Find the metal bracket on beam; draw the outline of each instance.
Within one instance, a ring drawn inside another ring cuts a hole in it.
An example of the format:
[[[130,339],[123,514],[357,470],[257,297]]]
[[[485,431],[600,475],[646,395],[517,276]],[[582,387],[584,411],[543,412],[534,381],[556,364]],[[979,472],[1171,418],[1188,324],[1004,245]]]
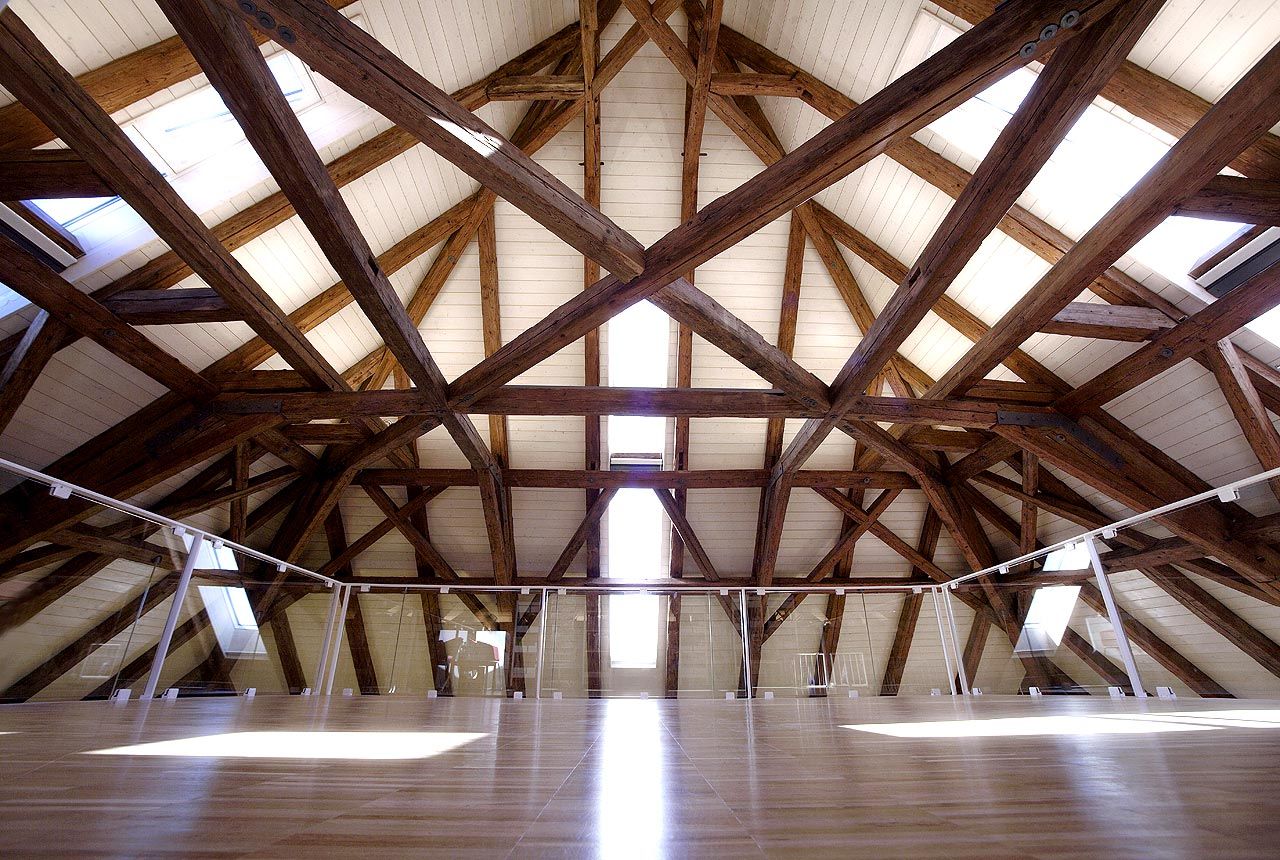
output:
[[[1072,419],[1058,412],[1024,412],[1000,410],[997,414],[997,425],[1020,426],[1062,431],[1058,437],[1058,441],[1064,441],[1062,434],[1067,434],[1099,456],[1109,464],[1117,468],[1122,468],[1126,465],[1124,459],[1115,451]]]

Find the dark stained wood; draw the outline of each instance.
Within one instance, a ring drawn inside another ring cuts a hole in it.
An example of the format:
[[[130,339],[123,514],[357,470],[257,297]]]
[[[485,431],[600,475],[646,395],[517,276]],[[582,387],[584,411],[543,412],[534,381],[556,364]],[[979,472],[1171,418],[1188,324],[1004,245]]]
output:
[[[70,327],[90,338],[157,381],[187,397],[207,397],[216,393],[216,388],[126,323],[44,266],[41,262],[8,237],[0,233],[0,279],[13,290]]]
[[[644,250],[642,246],[497,132],[421,76],[356,25],[316,0],[273,0],[257,4],[281,26],[289,29],[297,38],[284,45],[320,73],[413,134],[452,163],[574,247],[622,277],[634,277],[644,268]],[[259,22],[261,18],[244,14],[237,3],[227,1],[225,6],[248,21]]]
[[[660,415],[690,417],[800,418],[823,414],[821,406],[803,407],[799,398],[778,390],[760,389],[671,388],[507,385],[475,401],[456,401],[445,404],[475,414],[500,415]],[[290,422],[366,416],[392,416],[437,414],[441,407],[433,397],[417,388],[406,390],[370,390],[355,392],[277,392],[246,391],[223,395],[212,406],[224,414],[271,414]],[[969,398],[931,399],[864,395],[850,400],[841,421],[869,421],[988,429],[996,424],[1000,410],[1049,413],[1037,403]]]
[[[661,488],[655,488],[654,492],[693,559],[706,580],[717,581],[720,577],[687,518],[669,491]]]
[[[1253,179],[1232,176],[1220,175],[1215,177],[1200,191],[1180,202],[1174,212],[1178,215],[1266,226],[1280,226],[1280,181]]]
[[[905,594],[899,613],[893,644],[888,656],[879,694],[883,696],[897,695],[908,656],[911,643],[914,639],[917,622],[923,602],[923,592]]]
[[[802,466],[840,419],[845,404],[862,393],[951,284],[1018,197],[1031,182],[1163,5],[1163,0],[1145,0],[1116,10],[1079,38],[1057,48],[978,169],[886,306],[833,381],[831,413],[805,423],[780,460],[780,469],[791,472]]]
[[[1198,279],[1265,233],[1269,229],[1265,226],[1252,226],[1242,230],[1226,242],[1222,246],[1199,261],[1189,273],[1190,278]]]
[[[107,63],[77,77],[76,81],[109,115],[200,74],[200,69],[179,37],[170,37]],[[52,141],[58,136],[20,102],[0,107],[0,150],[32,149]],[[351,5],[357,0],[327,0],[337,10]],[[259,43],[267,41],[265,36],[255,37]]]
[[[1104,89],[1102,95],[1131,113],[1176,137],[1181,137],[1195,125],[1212,106],[1206,100],[1134,63],[1126,61]],[[1231,166],[1248,176],[1280,177],[1280,138],[1268,133],[1233,160]],[[942,0],[937,5],[972,24],[976,23],[992,13],[998,4],[992,0]]]
[[[1119,363],[1104,371],[1059,400],[1055,407],[1068,414],[1077,415],[1090,405],[1102,405],[1220,341],[1245,324],[1280,304],[1280,265],[1272,265],[1246,281],[1221,300],[1192,315],[1184,322],[1164,332]],[[1243,366],[1237,357],[1232,373],[1244,377]]]
[[[55,318],[46,310],[40,310],[28,326],[16,348],[9,355],[0,372],[0,433],[8,425],[54,354],[57,341],[70,329],[65,323]]]
[[[1142,570],[1143,575],[1161,587],[1191,612],[1272,674],[1280,677],[1280,646],[1264,635],[1186,575],[1172,565],[1162,565]]]
[[[1156,661],[1200,696],[1208,698],[1235,698],[1229,691],[1180,654],[1168,644],[1121,607],[1119,613],[1126,635]],[[1094,585],[1087,583],[1081,587],[1080,598],[1097,613],[1106,614],[1106,609],[1100,593]]]
[[[360,604],[360,593],[352,593],[343,622],[349,650],[352,657],[358,686],[362,695],[378,695],[380,691]],[[345,526],[340,507],[335,506],[325,519],[325,531],[327,547],[331,557],[341,556],[347,549],[347,539]],[[348,563],[338,572],[349,577],[353,574]]]
[[[1044,21],[1059,9],[1056,3],[1035,1],[1012,6],[957,40],[871,98],[858,109],[828,127],[780,161],[702,209],[695,218],[672,231],[645,252],[645,272],[624,284],[616,278],[605,278],[508,342],[502,350],[453,381],[450,392],[469,401],[512,379],[548,355],[572,343],[628,305],[644,298],[661,299],[674,278],[707,260],[880,154],[893,137],[908,134],[930,122],[940,111],[982,89],[1023,62],[1015,52],[1028,38],[1037,37]],[[641,9],[640,22],[652,34],[663,26]],[[1088,28],[1077,27],[1057,37],[1065,40]],[[1086,13],[1110,4],[1084,4]]]
[[[114,197],[114,193],[83,159],[70,150],[51,149],[47,150],[0,150],[0,200],[23,200],[86,197]]]
[[[769,472],[761,469],[726,470],[655,471],[562,470],[550,469],[511,469],[506,472],[508,486],[515,487],[607,489],[625,487],[678,489],[707,489],[737,487],[763,487],[769,479]],[[916,489],[918,484],[904,472],[882,471],[877,472],[802,470],[794,478],[797,487],[815,487],[877,489]],[[477,479],[473,471],[464,469],[370,469],[362,470],[357,482],[362,485],[435,486],[476,486]]]
[[[1166,314],[1152,308],[1095,303],[1071,302],[1060,311],[1041,330],[1045,332],[1059,335],[1136,342],[1147,341],[1163,331],[1173,327],[1175,323]]]
[[[801,97],[804,91],[803,85],[793,77],[779,74],[743,73],[720,72],[713,75],[710,84],[711,92],[726,96],[746,96],[759,97],[764,96]]]
[[[132,325],[159,325],[233,321],[239,319],[236,313],[216,291],[208,288],[184,288],[154,291],[125,291],[105,299],[101,304]]]
[[[1247,442],[1257,458],[1263,470],[1270,470],[1280,467],[1280,437],[1242,361],[1237,347],[1227,338],[1208,347],[1203,353]],[[1280,485],[1273,481],[1271,485],[1274,494]]]
[[[511,76],[495,81],[488,85],[486,93],[490,100],[499,101],[548,100],[552,101],[577,99],[583,96],[586,87],[583,76],[573,75],[530,75],[526,76]]]
[[[293,367],[325,387],[340,386],[342,380],[304,336],[289,321],[276,303],[216,239],[153,165],[132,144],[122,130],[70,76],[17,17],[11,14],[0,17],[0,80],[82,156],[168,244],[262,336],[268,340]]]
[[[500,578],[514,576],[509,526],[501,521],[509,516],[501,485],[500,468],[468,418],[442,410],[447,383],[416,326],[386,276],[376,265],[375,257],[331,177],[241,22],[214,2],[176,3],[166,0],[160,4],[194,53],[253,145],[368,318],[417,387],[417,391],[433,399],[441,422],[475,468],[486,472],[480,483],[495,566]],[[337,14],[327,22],[348,27],[364,38],[363,31]],[[434,91],[460,113],[467,113],[443,92]],[[492,157],[488,161],[494,171],[498,170]]]
[[[1270,97],[1280,83],[1280,49],[1273,49],[1214,105],[1194,127],[1063,257],[941,381],[932,395],[956,393],[983,376],[1031,333],[1043,327],[1114,261],[1173,211],[1192,189],[1202,187],[1234,157],[1280,119],[1280,102]]]
[[[569,540],[548,574],[547,579],[551,581],[559,580],[567,571],[578,553],[589,540],[592,534],[598,534],[598,524],[617,491],[617,487],[611,487],[596,491],[595,497],[587,509],[582,521]],[[596,578],[588,576],[589,580]]]
[[[809,582],[819,582],[830,577],[838,561],[853,550],[854,545],[866,533],[873,530],[886,509],[901,495],[899,490],[884,490],[865,512],[849,498],[830,488],[814,488],[816,492],[828,501],[837,506],[855,521],[855,525],[842,532],[834,546],[815,566],[806,577]]]
[[[25,700],[35,695],[72,669],[102,644],[109,641],[131,626],[140,613],[144,616],[170,598],[176,590],[178,577],[175,572],[151,582],[145,593],[138,592],[122,606],[94,625],[69,644],[59,650],[38,666],[9,685],[2,695],[8,699]]]

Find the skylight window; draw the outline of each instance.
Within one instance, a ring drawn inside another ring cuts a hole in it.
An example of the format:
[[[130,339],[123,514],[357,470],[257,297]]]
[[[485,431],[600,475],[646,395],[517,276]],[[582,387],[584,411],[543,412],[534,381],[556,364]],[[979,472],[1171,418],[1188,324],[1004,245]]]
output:
[[[620,490],[608,507],[608,576],[629,581],[642,581],[665,576],[663,513],[660,503],[651,489],[628,488]],[[646,302],[640,302],[611,319],[608,329],[608,371],[610,386],[663,387],[667,385],[670,322],[664,313]],[[655,669],[657,662],[659,626],[659,599],[653,595],[615,595],[608,602],[610,667],[618,669]],[[611,416],[608,421],[608,446],[615,469],[625,462],[635,469],[637,463],[661,465],[666,444],[667,418],[636,416]]]
[[[245,135],[214,87],[208,85],[153,110],[135,120],[131,126],[149,146],[148,156],[163,173],[178,174],[204,161],[213,155],[245,140]],[[320,102],[321,97],[306,67],[292,54],[282,51],[267,59],[267,65],[297,115]]]
[[[1031,184],[1027,193],[1047,206],[1052,220],[1076,235],[1083,235],[1169,151],[1173,140],[1142,120],[1111,112],[1100,99],[1088,107]],[[981,161],[1033,85],[1038,73],[1030,67],[1020,68],[931,124],[928,129],[975,159]],[[1241,227],[1237,224],[1171,216],[1134,247],[1129,255],[1176,283],[1185,284],[1185,273]],[[921,12],[897,70],[899,75],[953,41],[961,32],[928,12]]]
[[[1080,586],[1053,586],[1038,588],[1035,592],[1015,649],[1017,654],[1040,653],[1052,653],[1058,648],[1075,608],[1080,590]]]
[[[228,656],[239,657],[256,657],[265,656],[266,652],[255,617],[245,589],[238,587],[199,585],[198,590],[221,650]]]

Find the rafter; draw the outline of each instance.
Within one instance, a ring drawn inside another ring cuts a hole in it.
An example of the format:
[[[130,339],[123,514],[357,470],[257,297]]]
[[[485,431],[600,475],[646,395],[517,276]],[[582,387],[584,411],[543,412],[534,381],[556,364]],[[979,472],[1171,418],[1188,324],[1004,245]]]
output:
[[[983,241],[1039,171],[1162,6],[1164,0],[1144,0],[1123,5],[1082,36],[1055,50],[1045,67],[917,261],[834,380],[831,411],[822,419],[810,420],[795,437],[776,468],[780,475],[799,468],[840,420],[846,403],[861,394],[963,269]]]
[[[356,25],[318,0],[272,0],[260,3],[254,14],[246,15],[237,2],[225,1],[231,13],[257,25],[265,18],[290,31],[294,38],[284,40],[284,46],[326,77],[406,129],[457,167],[546,227],[576,249],[592,257],[621,277],[634,277],[644,268],[644,248],[500,134],[412,69]]]

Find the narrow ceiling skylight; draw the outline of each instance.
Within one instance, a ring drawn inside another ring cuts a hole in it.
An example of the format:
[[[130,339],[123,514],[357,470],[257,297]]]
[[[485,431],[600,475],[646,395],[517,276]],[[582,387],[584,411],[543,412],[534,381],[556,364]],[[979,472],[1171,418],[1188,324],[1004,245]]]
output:
[[[634,582],[666,576],[663,510],[654,493],[649,489],[630,488],[620,490],[611,502],[607,514],[607,576]],[[639,302],[613,318],[608,325],[608,381],[610,386],[665,387],[668,382],[670,338],[669,317],[647,302]],[[653,595],[614,595],[607,600],[610,668],[653,670],[657,665],[659,628],[659,599]],[[669,425],[665,417],[609,416],[607,444],[611,459],[624,453],[662,464]]]

